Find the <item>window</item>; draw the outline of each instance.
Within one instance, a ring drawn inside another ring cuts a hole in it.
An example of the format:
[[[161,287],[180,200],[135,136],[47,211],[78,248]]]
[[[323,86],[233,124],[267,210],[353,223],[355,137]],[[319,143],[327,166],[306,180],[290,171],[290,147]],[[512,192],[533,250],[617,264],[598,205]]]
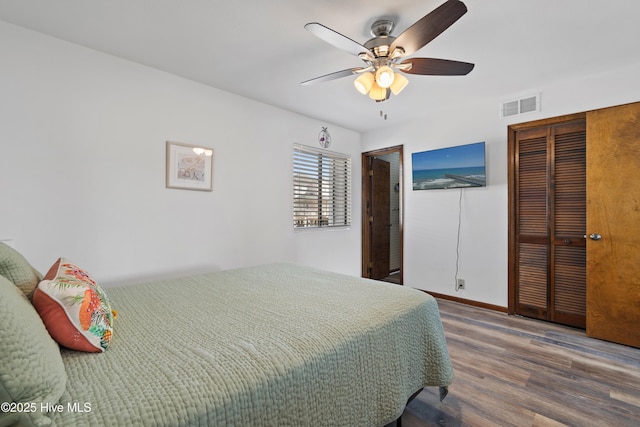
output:
[[[293,174],[293,195],[294,199],[293,214],[293,228],[329,227],[344,226],[350,225],[351,217],[351,158],[347,155],[295,144],[294,149]]]

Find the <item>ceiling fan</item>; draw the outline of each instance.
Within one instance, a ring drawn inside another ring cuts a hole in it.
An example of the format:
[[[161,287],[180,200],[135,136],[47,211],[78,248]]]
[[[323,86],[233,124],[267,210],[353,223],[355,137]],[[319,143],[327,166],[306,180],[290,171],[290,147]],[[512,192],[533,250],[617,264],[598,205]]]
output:
[[[378,103],[387,100],[392,92],[395,96],[407,86],[408,80],[402,73],[422,75],[466,75],[474,68],[474,64],[470,63],[443,59],[427,58],[406,58],[423,47],[443,32],[468,11],[462,0],[448,0],[416,22],[397,37],[390,36],[394,26],[394,21],[384,19],[374,22],[371,27],[371,32],[374,37],[363,44],[357,42],[317,22],[307,23],[305,28],[324,41],[340,49],[357,56],[365,62],[366,66],[342,70],[302,82],[303,85],[320,83],[352,75],[359,74],[353,84],[361,94],[367,94]]]

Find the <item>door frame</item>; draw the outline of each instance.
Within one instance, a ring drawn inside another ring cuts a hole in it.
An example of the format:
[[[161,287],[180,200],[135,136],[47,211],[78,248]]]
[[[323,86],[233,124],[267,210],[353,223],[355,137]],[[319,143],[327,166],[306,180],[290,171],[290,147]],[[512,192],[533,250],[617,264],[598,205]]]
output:
[[[403,223],[404,209],[404,190],[403,145],[399,145],[362,153],[361,173],[362,175],[362,201],[361,205],[362,213],[362,229],[361,233],[362,251],[361,249],[362,256],[361,271],[362,277],[369,278],[369,267],[371,260],[371,228],[369,218],[369,208],[371,201],[371,188],[369,176],[369,165],[370,159],[381,155],[399,153],[399,170],[398,174],[399,184],[399,240],[400,268],[398,273],[400,284],[404,283],[403,277],[404,265],[403,251],[404,245],[404,227]]]

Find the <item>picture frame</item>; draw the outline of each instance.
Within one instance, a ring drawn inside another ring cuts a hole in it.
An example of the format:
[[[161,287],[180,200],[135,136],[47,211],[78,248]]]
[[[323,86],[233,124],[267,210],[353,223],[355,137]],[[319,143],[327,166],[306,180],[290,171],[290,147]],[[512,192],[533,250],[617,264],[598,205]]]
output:
[[[166,141],[166,188],[205,191],[213,191],[213,149],[208,147],[188,144],[171,141]]]

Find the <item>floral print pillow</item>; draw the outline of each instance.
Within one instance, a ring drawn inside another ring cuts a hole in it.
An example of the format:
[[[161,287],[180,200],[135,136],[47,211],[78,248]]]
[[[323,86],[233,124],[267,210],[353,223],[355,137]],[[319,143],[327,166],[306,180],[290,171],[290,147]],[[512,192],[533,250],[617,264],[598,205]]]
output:
[[[112,326],[115,312],[112,311],[110,303],[103,289],[82,269],[65,258],[60,258],[51,268],[35,290],[32,302],[38,312],[51,336],[61,345],[70,349],[88,352],[105,352],[110,342],[113,331]]]

